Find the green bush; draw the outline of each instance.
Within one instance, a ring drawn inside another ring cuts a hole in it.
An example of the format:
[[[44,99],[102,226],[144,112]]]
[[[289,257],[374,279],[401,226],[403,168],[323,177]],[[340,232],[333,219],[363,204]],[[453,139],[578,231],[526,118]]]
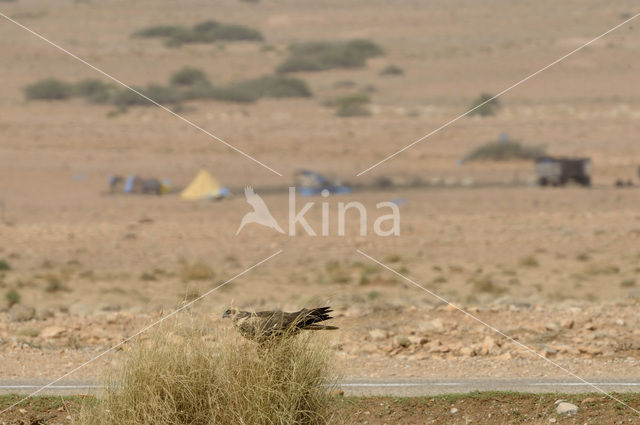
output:
[[[221,101],[247,103],[256,101],[260,98],[265,97],[281,98],[288,97],[310,97],[311,93],[307,85],[304,81],[297,79],[278,76],[265,76],[254,79],[252,79],[230,84],[225,86],[209,86],[203,85],[195,86],[184,94],[188,99],[207,98]]]
[[[531,146],[523,145],[516,141],[502,140],[499,141],[489,142],[474,150],[464,158],[467,160],[491,160],[498,161],[514,159],[533,159],[545,155],[545,151],[543,147],[539,146]]]
[[[182,86],[193,86],[199,84],[208,84],[209,80],[203,71],[199,69],[190,67],[185,67],[180,70],[172,74],[170,81],[171,85]]]
[[[405,71],[401,68],[394,65],[389,65],[381,70],[378,75],[385,76],[392,76],[403,75]]]
[[[178,26],[164,25],[158,25],[145,28],[135,32],[132,36],[137,37],[150,38],[155,37],[170,37],[184,28]]]
[[[212,20],[208,20],[195,25],[191,28],[176,26],[163,25],[145,28],[134,33],[133,36],[138,37],[156,37],[167,38],[167,45],[172,46],[179,46],[186,43],[211,43],[219,41],[262,41],[264,36],[258,31],[241,25],[220,23]]]
[[[365,65],[367,59],[384,54],[383,51],[379,46],[372,42],[367,40],[350,40],[352,41],[334,42],[311,42],[296,44],[290,47],[290,56],[277,68],[277,72],[316,71],[338,68],[352,68],[361,67]]]
[[[53,78],[49,78],[37,82],[26,87],[25,92],[26,98],[32,100],[62,100],[67,99],[73,95],[73,88],[68,84]]]
[[[477,108],[472,111],[469,115],[478,115],[484,117],[488,116],[492,116],[496,114],[501,105],[498,99],[491,99],[495,96],[487,93],[483,93],[473,102],[470,109]]]
[[[134,89],[143,94],[149,98],[162,105],[179,104],[185,97],[174,87],[151,84],[145,88],[138,88],[134,87]],[[151,106],[153,103],[129,89],[124,88],[117,91],[112,98],[112,103],[116,106],[124,108],[131,106]]]
[[[90,103],[105,103],[109,101],[113,90],[113,86],[100,80],[94,79],[86,79],[80,81],[73,85],[73,95],[85,97]]]
[[[2,259],[0,259],[0,271],[6,271],[11,270],[11,266],[10,265],[6,260]]]
[[[275,98],[294,97],[311,97],[311,92],[306,83],[299,79],[285,77],[284,76],[265,76],[258,78],[245,81],[237,84],[237,86],[243,86],[248,90],[257,93],[259,97],[271,97]]]
[[[370,98],[367,94],[355,94],[342,97],[335,100],[336,111],[336,115],[342,117],[367,116],[371,114],[366,105],[370,102]]]
[[[21,299],[21,294],[16,290],[18,289],[12,288],[5,293],[5,299],[10,307],[14,305],[19,303]]]

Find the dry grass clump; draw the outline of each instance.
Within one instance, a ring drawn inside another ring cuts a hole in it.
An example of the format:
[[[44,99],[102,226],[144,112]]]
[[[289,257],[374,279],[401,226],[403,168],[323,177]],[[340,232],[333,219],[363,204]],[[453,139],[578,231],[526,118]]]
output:
[[[331,422],[329,387],[333,382],[331,376],[331,357],[325,341],[317,341],[318,334],[291,337],[266,349],[227,332],[213,333],[193,324],[164,325],[153,331],[149,339],[137,344],[130,352],[122,370],[108,380],[104,395],[94,403],[83,406],[78,422],[83,425],[114,425],[245,424],[250,425],[273,424],[325,424]]]
[[[212,279],[215,275],[214,270],[207,264],[201,261],[197,261],[192,263],[184,262],[181,266],[180,275],[183,281],[202,280]]]

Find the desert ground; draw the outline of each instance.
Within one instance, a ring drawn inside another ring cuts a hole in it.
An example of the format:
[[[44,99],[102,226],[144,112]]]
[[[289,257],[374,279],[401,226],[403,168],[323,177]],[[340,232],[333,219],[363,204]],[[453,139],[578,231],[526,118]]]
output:
[[[341,374],[348,377],[567,377],[566,373],[445,303],[453,303],[574,373],[587,377],[640,377],[640,180],[640,114],[638,22],[631,22],[504,95],[497,115],[466,117],[359,177],[358,173],[466,111],[481,93],[498,93],[638,12],[633,1],[446,1],[259,1],[62,1],[54,5],[34,0],[0,2],[1,12],[130,86],[164,82],[185,65],[202,69],[212,81],[226,83],[273,73],[293,42],[369,39],[385,50],[360,68],[292,73],[309,84],[313,97],[298,99],[261,99],[251,104],[196,100],[185,103],[179,114],[284,175],[277,175],[159,108],[136,106],[114,115],[113,106],[89,104],[81,99],[50,101],[26,100],[24,87],[47,77],[72,82],[85,78],[107,78],[6,19],[0,17],[0,259],[8,266],[1,272],[0,377],[5,378],[55,378],[129,336],[144,325],[233,279],[193,305],[191,312],[214,327],[231,325],[220,316],[228,304],[253,310],[332,305],[339,330],[332,334]],[[313,201],[306,220],[320,234],[323,202],[330,216],[329,235],[308,236],[300,226],[295,237],[253,224],[235,235],[242,216],[250,210],[241,189],[252,185],[282,226],[286,226],[294,171],[311,168],[356,186],[371,186],[384,176],[397,185],[328,197],[296,197],[297,209]],[[592,187],[536,187],[532,161],[456,162],[469,152],[503,133],[526,144],[543,145],[551,155],[591,157],[594,167]],[[233,193],[220,201],[183,201],[176,193],[158,196],[108,194],[109,174],[167,178],[178,188],[186,186],[201,168],[209,171]],[[142,27],[165,24],[192,25],[207,19],[245,25],[263,33],[263,42],[224,42],[167,47],[157,40],[130,37]],[[326,101],[361,89],[370,93],[369,117],[338,117]],[[372,222],[383,213],[375,204],[400,199],[400,236],[376,236]],[[337,235],[338,202],[360,201],[368,210],[367,235],[361,236],[356,215],[348,215],[346,236]],[[79,378],[98,378],[128,350],[126,346],[73,374]],[[403,76],[381,76],[379,72],[391,64],[403,69]],[[635,187],[614,188],[616,179],[633,180]],[[281,250],[279,254],[243,275],[235,276]],[[397,271],[387,270],[357,250]]]

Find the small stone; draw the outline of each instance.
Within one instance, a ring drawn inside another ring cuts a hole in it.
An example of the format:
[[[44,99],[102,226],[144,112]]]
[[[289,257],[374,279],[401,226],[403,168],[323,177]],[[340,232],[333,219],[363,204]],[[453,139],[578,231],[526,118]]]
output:
[[[411,344],[411,340],[408,338],[404,336],[400,336],[396,337],[396,343],[400,346],[405,348],[410,346]]]
[[[547,331],[551,331],[554,332],[559,330],[559,324],[555,322],[550,322],[545,324],[545,328]]]
[[[486,336],[482,344],[481,351],[482,354],[485,355],[489,354],[496,346],[496,342],[495,341],[492,337],[488,336]]]
[[[562,327],[566,329],[571,329],[573,328],[575,323],[573,319],[565,319],[561,324]]]
[[[66,333],[66,329],[58,326],[51,326],[44,328],[41,333],[41,336],[46,339],[57,338],[58,338],[62,336]]]
[[[553,417],[549,419],[550,424],[551,423],[555,423],[557,422],[556,418],[553,418]]]
[[[451,414],[455,414],[459,411],[458,409],[454,407],[455,408],[451,408],[450,412]]]
[[[432,332],[439,333],[444,332],[445,329],[442,320],[438,318],[425,322],[422,322],[419,326],[420,331],[425,332]]]
[[[363,344],[360,348],[360,353],[367,354],[377,353],[378,349],[377,345],[372,343],[367,343],[369,344]]]
[[[475,355],[475,351],[473,348],[469,347],[462,347],[460,350],[460,354],[465,357],[471,357]]]
[[[21,304],[13,305],[9,311],[9,316],[11,321],[26,321],[30,320],[34,318],[36,313],[35,308]]]
[[[387,338],[387,332],[381,329],[374,329],[369,332],[369,337],[374,341],[379,341]]]
[[[565,414],[570,415],[574,414],[578,412],[578,408],[576,405],[566,402],[561,402],[557,404],[556,413],[559,414]]]

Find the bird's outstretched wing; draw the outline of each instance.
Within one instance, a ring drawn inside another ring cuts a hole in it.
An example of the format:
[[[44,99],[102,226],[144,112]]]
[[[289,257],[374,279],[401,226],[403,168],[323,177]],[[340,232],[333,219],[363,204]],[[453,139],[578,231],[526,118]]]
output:
[[[245,196],[248,204],[252,206],[256,212],[268,211],[268,208],[260,196],[255,193],[252,187],[249,186],[245,188]]]

